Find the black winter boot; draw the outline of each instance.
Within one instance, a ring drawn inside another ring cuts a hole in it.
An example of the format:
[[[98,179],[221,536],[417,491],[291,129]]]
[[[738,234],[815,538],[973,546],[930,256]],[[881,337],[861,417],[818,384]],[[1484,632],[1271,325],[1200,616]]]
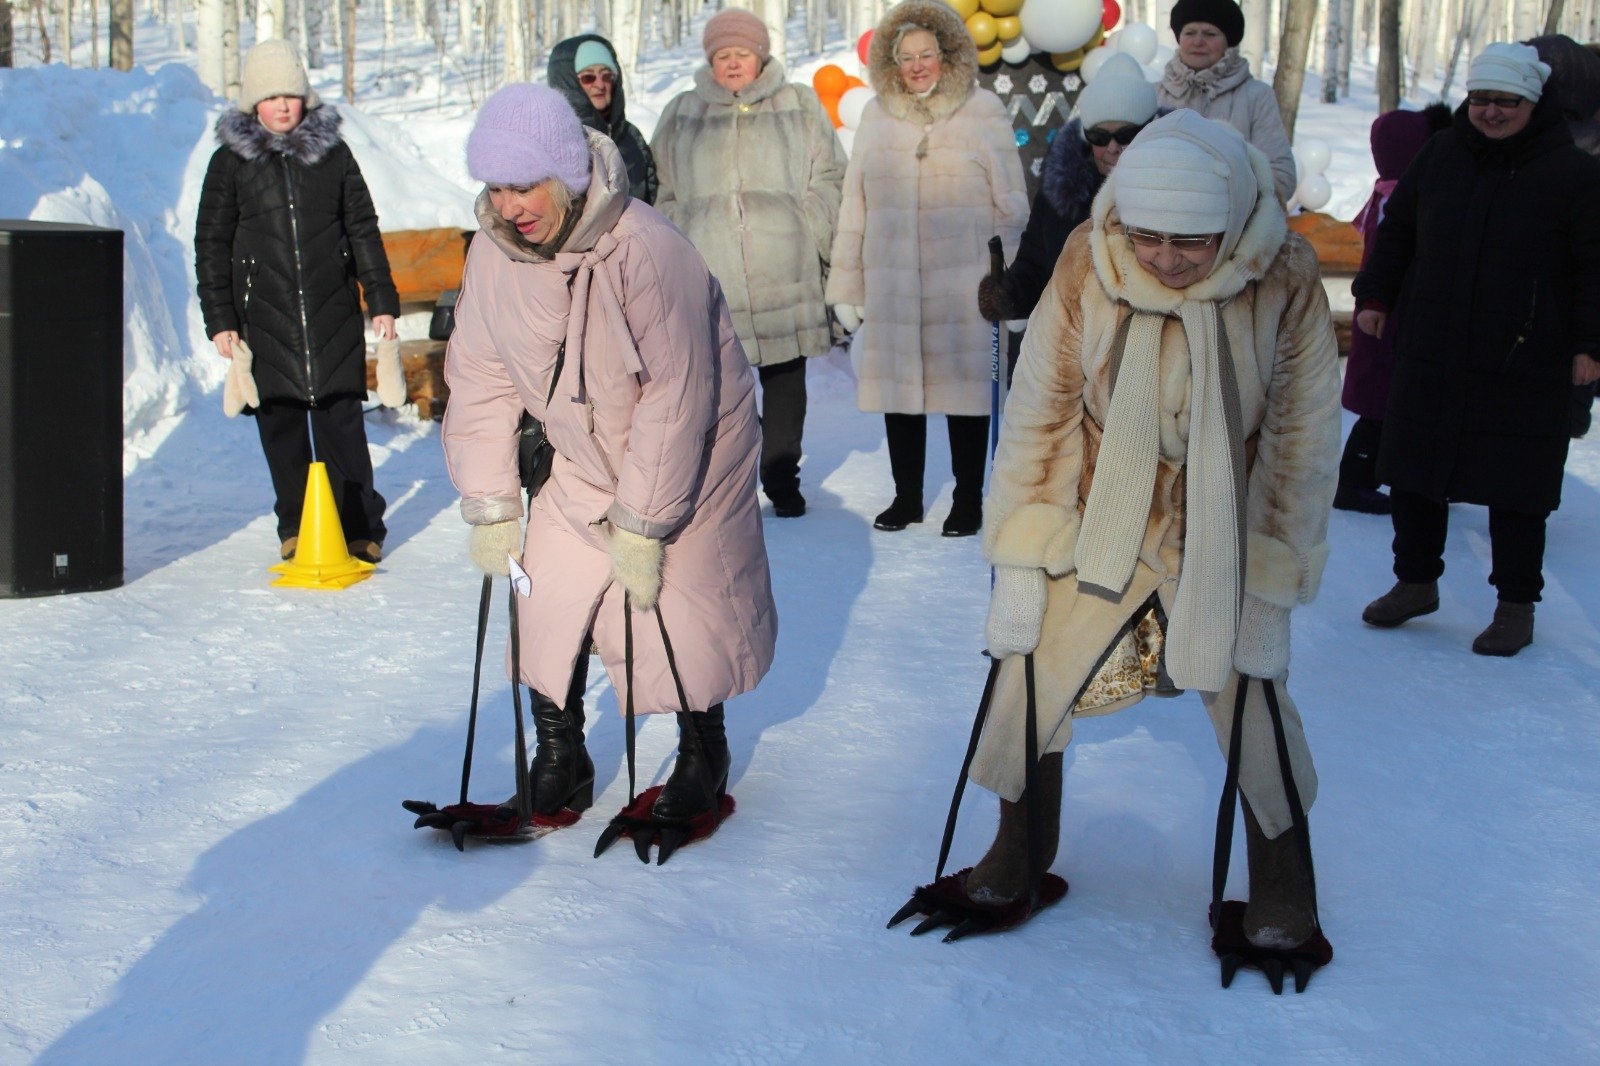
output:
[[[1411,619],[1437,611],[1440,604],[1437,581],[1413,582],[1397,581],[1390,591],[1367,605],[1362,616],[1367,624],[1382,628],[1396,627]]]
[[[1305,862],[1300,828],[1292,827],[1273,840],[1267,839],[1249,804],[1246,800],[1242,805],[1244,811],[1250,891],[1243,918],[1244,935],[1255,947],[1285,950],[1296,948],[1310,940],[1317,929],[1313,902],[1312,875]]]
[[[595,769],[584,742],[584,717],[581,687],[576,700],[569,698],[566,708],[530,689],[532,700],[531,712],[535,728],[536,750],[530,765],[530,785],[533,796],[532,809],[535,814],[550,816],[565,808],[579,813],[592,806]]]
[[[726,790],[731,761],[725,730],[723,704],[716,704],[703,713],[678,712],[679,744],[674,768],[652,808],[652,815],[659,820],[686,821],[698,815],[715,810]]]
[[[993,905],[1016,900],[1028,892],[1027,797],[1025,793],[1016,803],[1000,800],[1000,820],[996,837],[987,852],[966,876],[966,893],[974,903]],[[1063,774],[1063,753],[1052,753],[1040,757],[1038,778],[1042,818],[1040,871],[1048,871],[1056,857],[1058,848]]]
[[[955,481],[952,508],[942,527],[942,535],[948,537],[963,537],[978,534],[982,524],[982,498],[989,420],[987,416],[953,416],[947,416],[952,465]]]
[[[1337,509],[1382,515],[1391,513],[1392,507],[1389,497],[1380,490],[1376,470],[1383,423],[1378,420],[1358,418],[1347,439],[1340,462],[1338,484],[1333,506]]]
[[[1534,623],[1534,604],[1499,601],[1490,625],[1476,637],[1471,650],[1480,655],[1503,657],[1515,656],[1522,648],[1532,644]]]
[[[924,517],[923,492],[926,445],[926,417],[921,415],[885,414],[886,437],[896,494],[891,506],[874,518],[874,528],[883,531],[902,531],[909,525],[922,522]]]

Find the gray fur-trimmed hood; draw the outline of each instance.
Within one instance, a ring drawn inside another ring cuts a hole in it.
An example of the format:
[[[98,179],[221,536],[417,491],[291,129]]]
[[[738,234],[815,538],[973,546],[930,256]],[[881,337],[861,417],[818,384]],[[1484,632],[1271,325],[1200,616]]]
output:
[[[1087,217],[1094,197],[1105,180],[1095,165],[1091,149],[1084,137],[1081,119],[1075,117],[1057,133],[1046,156],[1042,170],[1041,191],[1049,205],[1064,219]]]
[[[221,115],[214,126],[218,142],[249,162],[255,162],[273,154],[279,154],[303,165],[315,165],[340,141],[341,117],[334,108],[324,105],[308,111],[299,125],[284,135],[273,134],[253,115],[231,109]]]
[[[978,68],[976,47],[960,16],[942,0],[903,0],[885,15],[874,31],[869,50],[868,78],[879,103],[890,116],[902,120],[928,122],[944,119],[956,112],[974,92]],[[939,81],[928,96],[920,98],[908,91],[900,77],[894,53],[895,39],[901,27],[912,25],[934,33],[941,51],[943,67]]]

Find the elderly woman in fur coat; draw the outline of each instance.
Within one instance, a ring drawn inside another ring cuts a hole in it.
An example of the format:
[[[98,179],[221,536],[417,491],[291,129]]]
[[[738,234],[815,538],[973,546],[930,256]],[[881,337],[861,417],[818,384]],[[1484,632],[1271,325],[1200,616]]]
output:
[[[736,331],[763,384],[761,483],[778,517],[799,517],[806,511],[799,475],[806,404],[806,357],[823,354],[832,347],[822,286],[838,214],[846,158],[831,122],[812,88],[788,82],[783,64],[771,58],[768,30],[760,18],[740,8],[726,8],[707,21],[702,40],[708,65],[697,70],[695,87],[674,98],[663,112],[652,141],[661,181],[656,206],[689,237],[723,286]]]
[[[1063,758],[1077,716],[1109,713],[1176,686],[1199,691],[1226,752],[1236,695],[1245,678],[1270,679],[1278,692],[1293,778],[1306,807],[1315,799],[1316,779],[1298,713],[1283,688],[1289,662],[1290,610],[1315,596],[1328,550],[1325,538],[1339,447],[1339,380],[1334,336],[1314,250],[1287,230],[1266,158],[1225,125],[1182,110],[1153,121],[1130,146],[1093,205],[1092,224],[1074,231],[1026,334],[1000,436],[983,540],[996,575],[986,632],[990,654],[1001,659],[989,716],[969,777],[1000,796],[1000,829],[986,856],[964,877],[963,894],[979,910],[1029,898],[1029,870],[1046,871],[1056,855]],[[1257,947],[1294,948],[1315,935],[1309,866],[1290,812],[1261,682],[1247,686],[1240,771],[1252,881],[1244,931]],[[1025,655],[1037,670],[1037,794],[1026,798]],[[1024,800],[1038,809],[1043,831],[1030,864]]]
[[[218,149],[212,157],[202,185],[195,235],[197,289],[207,332],[222,358],[247,361],[260,401],[254,415],[273,484],[281,558],[290,559],[296,550],[308,471],[313,454],[326,465],[350,552],[371,563],[379,560],[385,535],[384,499],[375,491],[361,409],[366,393],[365,343],[358,280],[379,339],[393,340],[399,304],[370,195],[351,150],[340,139],[340,115],[319,101],[290,42],[274,39],[256,44],[245,57],[239,106],[217,120]]]
[[[471,557],[486,573],[507,573],[509,556],[519,556],[532,584],[519,599],[521,681],[531,687],[537,746],[531,770],[534,814],[581,813],[593,800],[594,767],[584,745],[581,677],[591,637],[622,703],[642,713],[677,713],[679,758],[653,807],[656,818],[686,822],[720,805],[730,769],[723,701],[755,688],[772,662],[777,627],[755,483],[759,441],[752,376],[717,282],[689,241],[653,208],[629,196],[627,171],[613,141],[583,126],[557,90],[517,83],[497,92],[481,107],[467,145],[468,170],[486,185],[475,206],[481,228],[472,241],[445,366],[452,395],[442,432],[446,461],[471,530]],[[541,421],[556,453],[550,477],[532,501],[525,534],[517,463],[519,418],[525,410]],[[673,657],[655,620],[677,637]]]
[[[1010,120],[998,97],[976,85],[977,51],[960,17],[941,0],[904,0],[885,15],[872,36],[867,74],[877,95],[867,106],[855,136],[826,294],[846,330],[858,330],[858,404],[863,411],[883,411],[896,496],[873,523],[878,530],[897,531],[922,520],[927,413],[946,413],[955,483],[953,507],[942,528],[945,536],[972,536],[981,528],[983,479],[990,398],[990,329],[971,297],[987,268],[986,242],[999,234],[1008,259],[1015,254],[1027,214],[1027,194]]]

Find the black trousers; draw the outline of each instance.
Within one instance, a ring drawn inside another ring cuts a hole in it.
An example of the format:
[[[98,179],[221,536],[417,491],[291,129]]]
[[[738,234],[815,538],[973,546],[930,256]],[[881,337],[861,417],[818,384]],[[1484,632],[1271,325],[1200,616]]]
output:
[[[1489,507],[1492,571],[1488,580],[1496,589],[1499,600],[1511,603],[1532,603],[1540,600],[1543,585],[1542,568],[1548,512],[1529,513]],[[1438,580],[1444,571],[1443,555],[1448,527],[1448,505],[1415,492],[1392,491],[1394,573],[1400,581],[1422,583]]]
[[[265,401],[254,414],[274,489],[279,538],[285,539],[299,534],[309,464],[314,458],[326,465],[345,540],[385,540],[386,530],[383,519],[386,503],[373,487],[374,476],[365,433],[361,398],[350,396],[328,400],[314,407],[289,401]]]
[[[927,416],[886,413],[885,418],[886,436],[897,499],[907,499],[921,506],[926,456]],[[988,416],[946,415],[952,469],[955,479],[954,500],[958,503],[979,503],[982,495],[989,424]]]
[[[1377,461],[1383,426],[1383,421],[1359,416],[1349,434],[1342,454],[1339,471],[1339,486],[1354,489],[1376,490],[1380,487],[1376,475]]]
[[[803,430],[807,406],[806,379],[806,358],[802,357],[780,364],[757,367],[763,392],[761,419],[762,439],[760,474],[763,490],[770,497],[798,490]]]

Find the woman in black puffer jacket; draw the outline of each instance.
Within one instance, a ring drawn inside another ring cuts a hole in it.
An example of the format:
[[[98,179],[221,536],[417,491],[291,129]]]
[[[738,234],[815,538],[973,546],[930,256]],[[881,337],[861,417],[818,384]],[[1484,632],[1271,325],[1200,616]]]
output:
[[[248,347],[261,404],[254,413],[274,486],[282,558],[290,559],[297,544],[308,466],[314,455],[326,465],[351,554],[375,563],[382,555],[384,499],[375,492],[362,415],[367,378],[361,300],[363,291],[379,338],[393,340],[399,304],[369,193],[352,153],[339,137],[340,116],[318,100],[291,45],[273,39],[254,46],[246,59],[239,110],[223,114],[216,126],[220,147],[211,159],[202,189],[195,236],[197,288],[207,332],[224,358],[232,358],[241,339]]]

